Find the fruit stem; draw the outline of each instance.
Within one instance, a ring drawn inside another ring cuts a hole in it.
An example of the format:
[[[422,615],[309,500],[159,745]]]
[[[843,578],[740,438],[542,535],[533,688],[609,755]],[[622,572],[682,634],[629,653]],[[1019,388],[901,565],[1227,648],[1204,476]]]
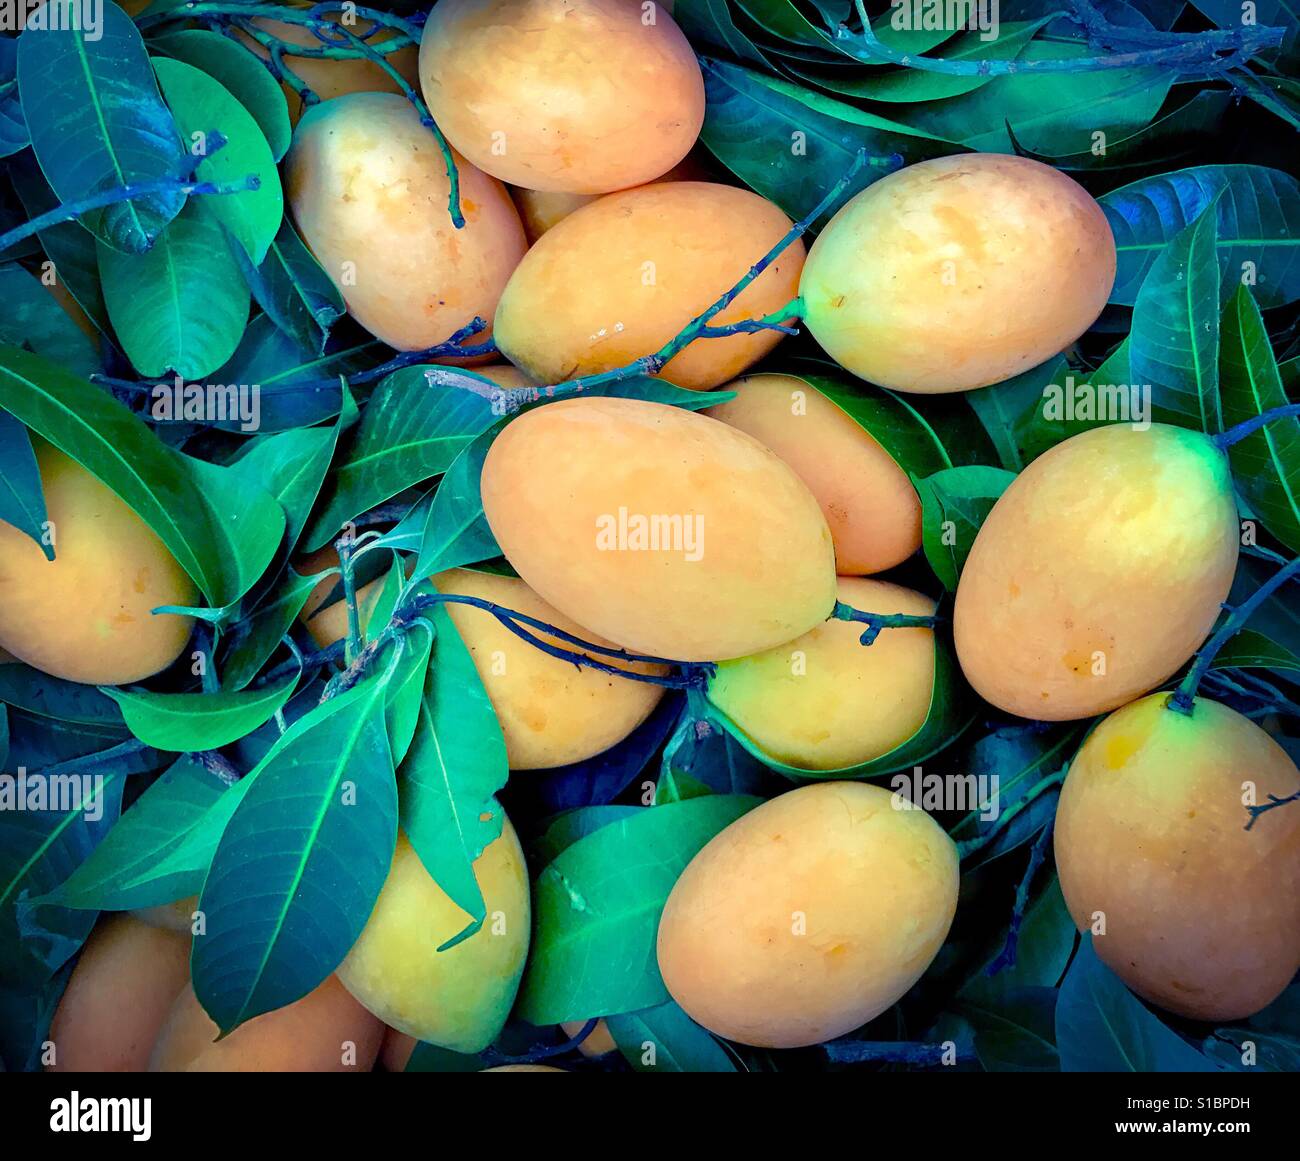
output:
[[[1028,790],[1024,796],[1008,809],[1002,813],[995,823],[987,830],[973,838],[956,843],[959,859],[963,861],[987,846],[1003,833],[1010,822],[1044,793],[1053,787],[1062,783],[1068,771],[1068,763],[1053,773],[1041,779]]]
[[[482,1053],[483,1060],[491,1066],[501,1064],[532,1063],[564,1054],[576,1048],[592,1034],[598,1022],[598,1016],[587,1020],[576,1034],[557,1045],[539,1046],[520,1056],[512,1056],[504,1054],[491,1047]]]
[[[167,179],[130,183],[102,191],[84,198],[61,204],[0,235],[0,253],[42,230],[66,221],[74,220],[89,212],[117,203],[160,194],[179,193],[186,196],[199,195],[224,195],[260,189],[260,177],[250,174],[240,181],[221,183]]]
[[[1166,709],[1188,716],[1192,714],[1194,700],[1201,681],[1211,666],[1216,655],[1233,636],[1242,629],[1255,610],[1274,592],[1294,576],[1300,575],[1300,557],[1292,560],[1267,580],[1249,597],[1230,611],[1228,617],[1197,653],[1190,669],[1166,703]]]
[[[830,619],[862,623],[869,627],[860,635],[860,643],[865,646],[873,644],[881,631],[887,628],[921,627],[934,629],[943,619],[935,615],[926,616],[902,614],[884,614],[861,611],[837,600]]]
[[[698,338],[715,338],[770,329],[794,334],[792,329],[784,325],[802,306],[802,300],[797,297],[774,313],[758,319],[743,320],[714,327],[709,322],[724,310],[792,244],[811,228],[812,224],[837,201],[859,172],[870,163],[879,164],[880,158],[869,158],[866,149],[860,149],[849,167],[807,216],[792,225],[789,231],[763,256],[748,269],[735,284],[704,311],[693,319],[672,339],[657,351],[618,368],[537,388],[555,397],[567,397],[592,388],[645,375],[658,375],[669,361]]]
[[[1261,51],[1282,44],[1286,28],[1253,26],[1196,33],[1181,33],[1116,26],[1105,19],[1090,0],[1070,0],[1075,13],[1069,18],[1085,30],[1090,46],[1111,52],[1089,58],[1057,58],[1025,61],[1004,59],[962,60],[928,57],[890,48],[876,36],[863,0],[854,0],[863,29],[856,33],[841,23],[833,32],[837,46],[857,59],[876,65],[883,61],[923,71],[962,77],[994,77],[1015,74],[1092,72],[1119,68],[1172,67],[1179,75],[1215,72],[1243,64]],[[1133,51],[1114,52],[1115,48],[1129,48]]]
[[[1257,430],[1277,419],[1300,416],[1300,403],[1289,403],[1262,412],[1216,435],[1210,435],[1210,440],[1218,447],[1225,450],[1251,435]]]
[[[348,627],[346,640],[345,659],[350,664],[355,660],[365,646],[365,641],[362,634],[355,581],[355,574],[352,558],[355,545],[354,535],[350,531],[335,542],[334,546],[338,556],[346,606]]]
[[[1276,808],[1300,801],[1300,790],[1283,798],[1272,794],[1268,795],[1269,800],[1266,804],[1247,806],[1246,808],[1251,817],[1249,822],[1245,825],[1244,830],[1249,831],[1263,814]]]
[[[1004,970],[1016,966],[1020,933],[1028,905],[1031,886],[1038,871],[1044,862],[1054,829],[1054,818],[1048,822],[1034,842],[1026,869],[1017,888],[1010,925],[1004,947],[986,968],[986,975],[993,976]]]

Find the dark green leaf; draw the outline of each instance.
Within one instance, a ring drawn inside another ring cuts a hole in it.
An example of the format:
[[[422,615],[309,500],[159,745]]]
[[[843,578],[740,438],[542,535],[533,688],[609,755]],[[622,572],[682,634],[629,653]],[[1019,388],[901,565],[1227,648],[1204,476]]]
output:
[[[923,552],[939,579],[949,591],[956,591],[958,577],[983,522],[996,501],[1015,478],[1014,473],[991,467],[969,466],[948,469],[916,483],[922,502]]]

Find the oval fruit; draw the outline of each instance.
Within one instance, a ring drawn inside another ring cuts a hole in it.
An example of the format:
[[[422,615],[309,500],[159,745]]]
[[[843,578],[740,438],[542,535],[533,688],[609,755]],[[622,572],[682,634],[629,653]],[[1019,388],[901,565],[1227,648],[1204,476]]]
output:
[[[924,973],[944,941],[955,912],[959,877],[957,850],[951,840],[924,810],[896,808],[889,790],[864,783],[831,782],[804,787],[767,801],[720,832],[691,860],[669,896],[658,931],[658,964],[669,993],[694,1020],[718,1035],[749,1045],[774,1048],[801,1047],[831,1039],[861,1026],[900,999]]]
[[[421,41],[419,65],[422,90],[432,116],[451,143],[477,166],[508,183],[531,189],[593,194],[623,189],[653,180],[682,160],[698,138],[704,115],[704,81],[692,47],[662,7],[611,0],[442,0],[430,14]]]
[[[807,327],[833,359],[859,377],[892,389],[925,393],[964,391],[1006,380],[1064,350],[1096,320],[1108,298],[1116,272],[1116,246],[1103,210],[1081,186],[1052,167],[1021,157],[992,154],[962,154],[916,163],[886,177],[856,195],[834,216],[811,249],[800,286]]]
[[[1249,786],[1257,803],[1300,792],[1300,772],[1285,751],[1256,724],[1226,706],[1197,696],[1190,716],[1169,709],[1167,694],[1154,694],[1114,712],[1091,733],[1072,762],[1058,804],[1054,842],[1061,888],[1078,929],[1093,930],[1095,951],[1135,992],[1166,1010],[1197,1020],[1238,1020],[1263,1009],[1285,989],[1300,968],[1300,812],[1289,806],[1264,813],[1248,829],[1243,795]],[[1104,933],[1097,929],[1098,916],[1104,917]]]
[[[1209,633],[1228,594],[1237,561],[1239,531],[1227,459],[1202,433],[1160,424],[1143,430],[1113,424],[1070,438],[1033,461],[997,501],[977,535],[959,581],[954,616],[956,648],[965,676],[982,697],[1008,712],[1045,721],[1082,718],[1113,709],[1160,685],[1191,657]]]
[[[863,625],[830,619],[796,639],[762,653],[720,663],[708,686],[708,698],[765,754],[789,765],[808,770],[836,770],[860,765],[888,753],[914,735],[926,721],[935,690],[934,631],[921,627],[884,629],[870,646],[859,644]],[[915,591],[881,581],[841,577],[838,582],[838,599],[863,611],[931,616],[936,602]]]
[[[55,560],[48,562],[40,546],[13,526],[0,521],[0,645],[19,659],[48,674],[81,683],[117,685],[141,680],[169,666],[179,655],[190,638],[192,618],[151,612],[163,605],[194,606],[199,598],[196,588],[154,532],[117,495],[68,456],[37,439],[36,452],[49,522],[53,525]]]
[[[399,350],[421,350],[442,342],[478,316],[490,323],[502,291],[527,246],[509,193],[498,182],[457,157],[464,228],[454,228],[448,210],[448,182],[444,162],[431,133],[407,99],[388,93],[354,93],[311,107],[299,123],[284,164],[286,193],[299,231],[341,293],[353,317],[372,334]],[[468,340],[472,345],[486,340],[486,332]]]
[[[404,834],[399,834],[391,870],[365,928],[337,972],[341,981],[362,1004],[392,1028],[421,1040],[464,1053],[479,1053],[493,1041],[505,1023],[519,986],[530,937],[529,878],[517,836],[507,818],[501,834],[474,863],[474,873],[484,898],[488,919],[476,933],[445,951],[436,950],[466,927],[467,917],[430,876]]]
[[[596,397],[565,400],[536,407],[507,424],[488,450],[480,488],[487,520],[510,564],[543,599],[593,632],[643,654],[687,661],[720,660],[761,651],[803,634],[828,616],[835,603],[834,559],[830,535],[814,496],[785,464],[751,437],[715,420],[677,408],[635,400]]]
[[[469,650],[502,729],[511,770],[553,768],[592,757],[621,741],[645,720],[663,695],[662,686],[617,677],[552,657],[509,630],[489,612],[459,603],[444,606]],[[519,578],[453,569],[432,578],[437,591],[474,597],[523,613],[580,637],[587,631],[543,600]],[[664,673],[664,666],[630,665],[596,654],[598,661],[643,673]],[[567,650],[574,647],[559,639],[536,630],[539,639]],[[594,641],[598,644],[618,648],[607,641]]]
[[[749,190],[702,182],[670,182],[649,185],[607,196],[571,214],[540,238],[512,275],[501,298],[495,322],[497,342],[504,356],[538,382],[548,384],[620,367],[660,349],[715,302],[788,232],[792,223],[776,206]],[[663,378],[688,389],[709,389],[731,379],[774,348],[783,336],[779,331],[764,331],[697,340],[665,364]],[[717,326],[773,314],[794,300],[805,251],[797,239],[710,324]]]
[[[175,999],[189,981],[190,938],[156,928],[129,915],[107,913],[98,921],[85,944],[54,1015],[48,1037],[54,1053],[49,1072],[140,1072],[146,1068],[151,1049]]]
[[[801,377],[783,374],[761,374],[742,378],[722,388],[737,393],[735,399],[709,409],[707,414],[753,436],[783,459],[808,486],[820,504],[834,540],[837,571],[842,575],[872,574],[893,567],[914,554],[921,545],[921,503],[907,474],[876,440],[837,405]]]
[[[186,986],[177,998],[151,1056],[149,1072],[364,1072],[372,1069],[383,1037],[383,1025],[361,1006],[332,974],[313,991],[291,1004],[249,1020],[218,1042],[219,1029],[199,1004],[191,986]]]

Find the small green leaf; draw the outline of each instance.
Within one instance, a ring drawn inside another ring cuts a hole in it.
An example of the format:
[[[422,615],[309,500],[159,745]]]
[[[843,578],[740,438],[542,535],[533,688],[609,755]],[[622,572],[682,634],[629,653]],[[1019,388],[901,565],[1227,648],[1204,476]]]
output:
[[[622,1055],[637,1071],[675,1073],[732,1073],[743,1070],[710,1033],[690,1019],[678,1005],[671,1001],[645,1010],[609,1016],[606,1023]]]
[[[1014,473],[991,467],[968,466],[944,470],[916,483],[922,501],[923,547],[926,558],[947,590],[956,591],[958,578],[980,527],[996,501],[1016,477]]]

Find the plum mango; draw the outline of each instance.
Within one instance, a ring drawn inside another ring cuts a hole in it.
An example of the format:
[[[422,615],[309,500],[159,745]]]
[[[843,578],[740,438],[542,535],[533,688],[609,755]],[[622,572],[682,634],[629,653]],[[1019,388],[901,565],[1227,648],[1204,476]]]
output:
[[[404,835],[399,835],[391,870],[367,924],[337,973],[352,995],[391,1028],[421,1040],[464,1053],[477,1053],[489,1045],[504,1025],[519,986],[530,938],[529,878],[518,839],[507,818],[501,835],[489,845],[472,865],[486,905],[487,919],[477,932],[444,952],[437,949],[464,929],[470,918],[439,888]]]
[[[959,874],[957,850],[945,832],[922,809],[898,809],[889,790],[864,783],[830,782],[800,788],[767,801],[720,832],[688,864],[669,896],[658,930],[658,965],[672,998],[696,1021],[719,1036],[758,1047],[791,1048],[818,1043],[852,1031],[888,1008],[910,989],[936,956],[955,915]]]
[[[800,287],[808,329],[834,360],[857,376],[888,388],[921,393],[946,393],[987,386],[1026,371],[1068,347],[1096,320],[1109,296],[1117,269],[1113,235],[1102,209],[1080,185],[1054,168],[1022,157],[987,154],[961,154],[913,164],[866,187],[834,216],[810,250]]]
[[[750,436],[710,418],[660,404],[617,398],[581,398],[546,404],[522,414],[505,426],[490,448],[482,472],[481,489],[485,515],[508,561],[541,598],[591,631],[641,654],[690,661],[719,660],[755,653],[798,637],[829,616],[835,602],[834,556],[830,534],[815,498],[786,464]]]
[[[249,1020],[218,1041],[219,1029],[200,1005],[191,986],[186,986],[177,998],[150,1057],[150,1072],[364,1072],[372,1069],[383,1037],[383,1025],[353,998],[333,974],[309,994],[288,1005]]]
[[[442,0],[429,15],[421,41],[419,67],[422,91],[431,113],[450,143],[479,167],[506,182],[534,190],[595,194],[628,188],[656,179],[683,159],[697,140],[704,116],[704,81],[692,47],[669,15],[659,7],[620,0]]]
[[[708,687],[708,697],[762,752],[791,766],[811,770],[833,770],[859,765],[884,755],[912,737],[926,721],[935,690],[934,631],[925,627],[885,628],[870,646],[860,645],[861,625],[830,619],[796,639],[759,654],[721,662]],[[883,581],[842,577],[838,581],[838,599],[856,608],[876,612],[931,616],[936,602],[921,594]]]
[[[504,185],[457,157],[464,228],[456,229],[448,212],[449,183],[442,154],[413,106],[402,96],[384,93],[354,93],[312,107],[301,119],[283,166],[287,198],[300,233],[340,291],[352,316],[373,335],[400,350],[418,350],[437,345],[478,316],[490,322],[503,288],[527,248],[522,226]]]
[[[54,1055],[48,1070],[66,1072],[139,1072],[145,1070],[152,1048],[176,997],[189,982],[190,940],[185,936],[159,929],[128,914],[104,914],[88,937],[52,1020],[49,1036]]]
[[[789,465],[817,497],[833,537],[838,572],[842,575],[874,574],[897,565],[917,551],[921,543],[921,503],[907,474],[875,438],[805,379],[789,374],[761,374],[741,378],[723,389],[736,392],[736,398],[708,410],[707,414],[755,437]]]
[[[790,229],[791,221],[773,203],[747,190],[704,182],[671,182],[648,185],[603,197],[567,216],[537,241],[510,278],[496,311],[496,338],[503,355],[540,384],[616,369],[660,349],[725,293]],[[699,339],[671,359],[661,371],[664,378],[681,387],[705,390],[729,381],[774,348],[783,335],[766,328],[752,333]],[[711,322],[716,326],[773,314],[794,300],[805,251],[797,239]]]
[[[1239,529],[1227,457],[1200,432],[1158,424],[1143,430],[1115,424],[1072,437],[1032,461],[997,501],[977,535],[959,580],[954,617],[956,648],[965,677],[982,697],[1008,712],[1041,720],[1076,720],[1116,708],[1157,687],[1188,660],[1209,634],[1232,582],[1238,555]]]
[[[487,611],[462,604],[449,604],[445,607],[468,649],[502,728],[511,769],[540,769],[565,765],[596,755],[625,738],[648,716],[662,696],[662,686],[618,677],[552,657],[514,634]],[[518,578],[453,569],[432,578],[439,592],[477,597],[525,614],[580,637],[584,628],[555,610]],[[641,673],[663,673],[665,668],[625,663],[597,654],[599,661]],[[538,631],[539,638],[562,648],[573,649],[567,642]]]
[[[1198,696],[1189,715],[1170,709],[1168,694],[1154,694],[1112,713],[1091,733],[1072,762],[1059,800],[1054,841],[1061,886],[1068,908],[1080,931],[1093,930],[1095,951],[1135,992],[1168,1011],[1197,1020],[1237,1020],[1255,1014],[1279,995],[1300,969],[1300,812],[1285,807],[1260,815],[1248,831],[1244,800],[1264,804],[1270,794],[1283,799],[1300,791],[1300,772],[1287,754],[1262,728],[1232,709]]]
[[[161,605],[194,606],[199,598],[195,586],[158,537],[126,503],[79,464],[39,439],[35,451],[57,558],[51,563],[33,540],[9,524],[0,522],[0,645],[22,661],[54,676],[81,683],[117,685],[140,680],[164,669],[178,657],[189,639],[193,619],[175,614],[152,614]]]

